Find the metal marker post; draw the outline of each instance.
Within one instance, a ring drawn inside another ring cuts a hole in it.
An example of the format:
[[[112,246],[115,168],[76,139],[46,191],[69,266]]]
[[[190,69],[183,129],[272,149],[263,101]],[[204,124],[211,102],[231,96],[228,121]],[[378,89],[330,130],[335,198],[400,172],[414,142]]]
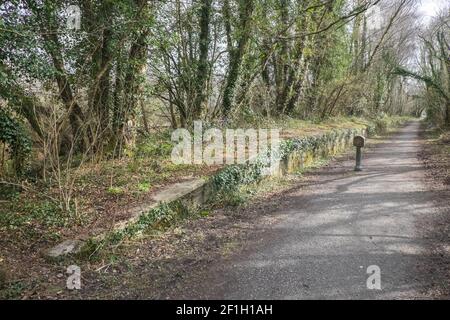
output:
[[[361,165],[362,161],[362,149],[365,145],[365,138],[362,136],[355,136],[353,142],[354,145],[357,149],[356,154],[356,162],[355,171],[359,172],[362,171]]]
[[[356,162],[355,171],[359,172],[362,171],[361,164],[362,156],[362,152],[361,147],[357,147],[356,154]]]

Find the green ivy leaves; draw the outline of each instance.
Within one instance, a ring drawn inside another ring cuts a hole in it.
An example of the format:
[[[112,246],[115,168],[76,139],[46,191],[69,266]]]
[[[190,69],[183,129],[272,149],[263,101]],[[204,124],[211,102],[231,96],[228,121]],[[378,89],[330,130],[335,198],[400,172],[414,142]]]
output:
[[[0,110],[0,141],[7,144],[9,152],[13,161],[15,173],[19,176],[23,172],[26,160],[29,155],[31,151],[32,142],[28,135],[26,131],[20,122],[13,118],[4,110]]]
[[[259,181],[263,178],[263,168],[270,164],[270,152],[267,154],[260,155],[255,163],[250,163],[238,165],[231,165],[227,167],[218,174],[213,177],[211,181],[215,191],[219,193],[236,191],[240,186],[250,184]],[[298,138],[282,141],[280,144],[279,152],[274,155],[275,161],[280,161],[288,156],[293,152],[297,151],[301,151],[305,152],[318,150],[321,146],[327,146],[333,144],[336,140],[343,139],[347,140],[361,131],[357,129],[336,129],[321,135]]]

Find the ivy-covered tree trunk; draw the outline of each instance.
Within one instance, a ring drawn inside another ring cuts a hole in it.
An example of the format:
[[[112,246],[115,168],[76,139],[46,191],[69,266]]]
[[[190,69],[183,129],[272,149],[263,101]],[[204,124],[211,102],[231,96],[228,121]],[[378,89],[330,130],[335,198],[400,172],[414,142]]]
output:
[[[40,28],[42,38],[44,42],[44,48],[50,57],[55,70],[54,77],[59,90],[58,95],[66,108],[69,120],[72,130],[72,145],[82,151],[87,150],[92,138],[88,122],[86,123],[84,114],[78,102],[73,93],[72,85],[69,80],[62,52],[62,47],[58,35],[58,23],[54,5],[49,1],[44,1],[42,8],[31,2],[30,7],[37,17]]]
[[[60,45],[55,33],[49,32],[43,35],[47,50],[52,59],[56,72],[55,77],[59,90],[59,96],[66,107],[69,117],[70,124],[72,129],[73,140],[74,144],[82,150],[87,150],[90,138],[88,133],[90,129],[88,124],[85,121],[85,117],[81,108],[73,94],[72,87],[68,79],[60,49]]]
[[[224,22],[227,36],[229,60],[228,71],[223,95],[222,108],[223,117],[227,119],[232,109],[236,85],[238,80],[243,59],[250,37],[252,26],[251,20],[254,8],[254,4],[253,0],[238,0],[239,13],[238,24],[237,39],[237,46],[235,47],[233,43],[233,37],[231,23],[231,12],[229,0],[224,0],[223,7]]]
[[[89,99],[89,111],[96,116],[95,128],[97,139],[96,145],[105,137],[106,131],[110,123],[110,98],[111,68],[113,59],[112,44],[114,32],[111,26],[112,5],[108,2],[103,2],[96,8],[91,2],[82,2],[83,13],[85,26],[90,35],[89,37],[93,47],[89,49],[93,51],[91,65],[91,79]]]
[[[137,21],[142,22],[134,32],[134,40],[127,56],[127,60],[123,62],[119,62],[120,67],[116,70],[120,72],[115,76],[119,78],[116,81],[116,90],[119,90],[116,95],[114,120],[115,126],[115,133],[113,139],[116,152],[120,157],[123,151],[125,139],[125,128],[134,111],[138,106],[139,99],[138,95],[139,94],[146,68],[147,56],[147,38],[149,34],[149,30],[146,19],[150,18],[150,11],[151,9],[146,0],[135,0],[137,11]]]
[[[208,59],[210,39],[210,29],[212,9],[212,0],[202,0],[200,9],[199,10],[199,22],[200,26],[199,41],[199,55],[196,80],[196,97],[194,103],[192,115],[193,120],[199,120],[204,110],[207,96],[205,91],[207,90],[207,83],[209,79],[209,64]]]
[[[4,110],[0,109],[0,142],[7,144],[9,148],[9,152],[13,161],[13,167],[15,175],[21,175],[23,172],[26,158],[28,157],[31,151],[31,140],[29,136],[24,128],[21,123],[12,117]]]
[[[10,71],[4,63],[0,60],[0,73],[5,77],[0,79],[0,97],[9,101],[13,109],[19,114],[25,117],[36,134],[42,139],[44,135],[40,124],[39,115],[47,115],[46,110],[36,98],[26,93],[21,86],[18,85]]]

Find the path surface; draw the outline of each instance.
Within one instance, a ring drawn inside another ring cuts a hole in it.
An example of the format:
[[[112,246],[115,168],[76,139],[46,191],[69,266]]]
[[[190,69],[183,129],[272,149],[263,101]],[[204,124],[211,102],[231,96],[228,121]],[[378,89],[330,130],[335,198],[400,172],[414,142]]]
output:
[[[278,213],[286,216],[263,236],[260,243],[244,250],[225,264],[219,263],[204,272],[202,276],[185,285],[175,298],[232,299],[390,299],[420,298],[422,289],[430,281],[430,275],[422,269],[428,258],[427,239],[420,234],[417,224],[435,210],[433,195],[424,184],[424,169],[417,156],[420,146],[418,141],[419,123],[413,122],[365,154],[364,171],[360,173],[353,172],[354,161],[343,161],[337,169],[320,172],[323,176],[319,183],[308,188],[294,193],[284,209]],[[381,268],[382,291],[368,290],[366,286],[368,266],[376,265]]]

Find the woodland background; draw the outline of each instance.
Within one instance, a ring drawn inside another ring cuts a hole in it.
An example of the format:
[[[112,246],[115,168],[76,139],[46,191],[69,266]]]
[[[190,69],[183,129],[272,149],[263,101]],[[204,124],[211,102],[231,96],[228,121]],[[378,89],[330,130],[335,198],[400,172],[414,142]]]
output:
[[[398,115],[426,115],[433,125],[444,127],[450,124],[450,98],[449,9],[442,10],[429,24],[423,25],[417,11],[419,2],[415,0],[173,0],[167,1],[125,0],[33,1],[5,0],[0,5],[0,166],[2,195],[26,190],[47,193],[52,203],[65,212],[77,211],[79,199],[87,194],[77,194],[77,185],[88,183],[115,196],[129,189],[116,175],[124,167],[137,176],[177,175],[181,169],[162,164],[171,151],[170,133],[173,128],[191,128],[194,120],[221,127],[288,127],[317,126],[330,121],[345,122],[352,118],[375,119]],[[66,9],[75,5],[80,9],[80,29],[67,28],[72,13]],[[136,182],[135,191],[148,190],[155,181],[121,177]]]

